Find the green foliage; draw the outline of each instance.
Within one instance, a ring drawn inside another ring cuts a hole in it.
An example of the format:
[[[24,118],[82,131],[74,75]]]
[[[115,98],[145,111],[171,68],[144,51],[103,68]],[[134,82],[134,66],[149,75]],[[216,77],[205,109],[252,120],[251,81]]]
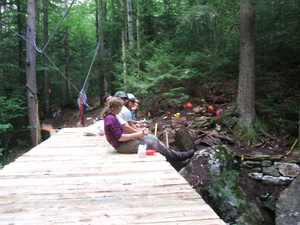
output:
[[[4,132],[12,128],[12,127],[11,123],[13,119],[16,119],[22,117],[26,115],[26,107],[24,107],[25,99],[20,96],[16,96],[8,99],[7,97],[0,96],[0,122],[1,120],[0,128],[0,132]]]
[[[15,129],[14,124],[17,124],[19,119],[21,119],[21,121],[26,114],[25,100],[23,96],[22,98],[21,93],[17,92],[14,92],[14,97],[9,98],[2,96],[0,96],[0,154],[2,157],[2,152],[5,151],[5,146],[4,148],[3,144],[6,144],[6,138],[5,134],[10,131],[12,131]]]
[[[177,88],[173,88],[168,91],[170,92],[164,93],[161,95],[166,99],[167,103],[172,104],[176,104],[181,103],[183,99],[187,99],[189,96],[185,94],[184,93],[184,87],[179,87]]]

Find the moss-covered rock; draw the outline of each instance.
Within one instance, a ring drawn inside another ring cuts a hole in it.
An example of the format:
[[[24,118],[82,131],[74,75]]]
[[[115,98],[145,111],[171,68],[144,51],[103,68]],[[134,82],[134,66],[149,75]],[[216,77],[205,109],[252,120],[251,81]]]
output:
[[[251,225],[268,224],[272,224],[272,221],[267,214],[263,213],[255,201],[249,199],[244,192],[239,183],[240,172],[235,159],[230,150],[224,146],[214,146],[200,151],[195,154],[190,164],[182,170],[180,172],[190,184],[216,212],[225,222],[232,224],[247,224]]]

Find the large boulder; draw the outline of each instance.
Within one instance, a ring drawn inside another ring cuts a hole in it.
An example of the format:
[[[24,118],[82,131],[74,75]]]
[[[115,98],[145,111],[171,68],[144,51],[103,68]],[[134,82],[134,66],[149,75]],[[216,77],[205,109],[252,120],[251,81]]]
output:
[[[262,212],[260,207],[257,205],[256,201],[248,198],[241,187],[239,181],[240,173],[238,164],[228,148],[224,146],[215,146],[213,147],[209,147],[196,153],[189,164],[185,168],[180,171],[180,173],[190,184],[225,222],[234,224],[247,225],[272,224],[273,222],[270,217]]]
[[[276,204],[276,208],[275,212],[276,216],[276,224],[279,225],[296,225],[300,224],[300,177],[297,177],[284,191],[280,196]]]

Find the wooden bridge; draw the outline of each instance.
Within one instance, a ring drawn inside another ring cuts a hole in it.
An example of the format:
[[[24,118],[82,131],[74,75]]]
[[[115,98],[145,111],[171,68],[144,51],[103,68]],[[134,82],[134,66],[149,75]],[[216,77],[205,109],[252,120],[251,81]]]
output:
[[[144,158],[138,158],[136,154],[132,155],[119,154],[114,151],[104,137],[83,136],[83,128],[66,128],[61,131],[20,157],[14,162],[4,167],[0,172],[0,224],[12,225],[25,224],[31,225],[58,224],[192,224],[220,225],[225,224],[217,215],[189,185],[185,179],[166,161],[164,157],[157,153],[153,156],[148,156]]]

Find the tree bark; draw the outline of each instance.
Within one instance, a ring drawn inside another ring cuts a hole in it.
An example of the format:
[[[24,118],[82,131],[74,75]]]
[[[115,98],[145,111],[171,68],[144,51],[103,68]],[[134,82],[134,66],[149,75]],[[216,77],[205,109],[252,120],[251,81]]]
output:
[[[98,56],[99,61],[97,65],[98,65],[99,77],[100,98],[102,104],[102,97],[105,93],[105,72],[104,53],[104,31],[103,33],[104,28],[105,10],[105,5],[103,1],[104,0],[96,0],[97,9],[96,10],[96,35],[97,43],[99,43]]]
[[[17,21],[18,31],[20,31],[24,32],[25,24],[26,26],[24,19],[23,20],[23,15],[25,12],[25,8],[23,4],[20,0],[17,0],[17,8],[18,12],[17,17]],[[19,68],[24,68],[25,66],[25,60],[24,45],[24,41],[21,39],[19,39],[18,44],[18,62]],[[23,73],[19,73],[18,75],[20,83],[20,85],[24,85],[24,84],[26,81]]]
[[[68,81],[66,81],[67,99],[68,102],[71,102],[73,98],[72,85],[71,86],[72,81],[71,68],[70,63],[71,65],[70,58],[69,40],[68,38],[69,36],[69,30],[67,25],[64,31],[64,38],[65,56],[65,67],[66,79],[67,77]],[[67,3],[67,1],[63,1],[63,8],[67,9],[68,8]]]
[[[122,25],[122,53],[123,69],[123,76],[124,76],[123,80],[124,88],[126,87],[127,79],[127,72],[126,55],[126,40],[125,29],[125,25],[124,8],[124,1],[122,0],[120,0],[121,9]]]
[[[240,13],[240,50],[239,81],[237,102],[238,106],[238,110],[245,125],[249,127],[252,126],[255,120],[255,13],[253,4],[253,0],[241,0]]]
[[[66,62],[65,68],[66,72],[66,76],[68,80],[67,82],[66,80],[67,96],[67,101],[70,102],[71,102],[73,98],[72,86],[71,85],[72,81],[71,66],[70,57],[69,42],[69,38],[68,40],[69,35],[68,28],[66,28],[64,37],[65,49],[65,58]]]
[[[36,50],[34,45],[35,41],[36,33],[36,0],[28,0],[27,11],[28,18],[27,21],[28,26],[27,29],[27,35],[28,41],[26,45],[26,76],[27,96],[28,116],[30,129],[31,139],[33,145],[37,145],[39,143],[41,135],[40,134],[38,115],[38,102],[37,98],[36,79]]]
[[[49,78],[48,67],[49,61],[48,63],[48,58],[44,56],[43,59],[44,67],[45,69],[43,70],[44,78],[44,115],[46,118],[50,118],[51,116],[50,98],[49,87]],[[43,40],[44,46],[47,44],[49,36],[48,33],[48,0],[44,0],[43,3],[43,10],[44,16],[43,21],[44,27],[43,36]],[[48,52],[47,48],[44,49],[44,50],[44,51],[47,56]]]
[[[132,47],[133,47],[134,42],[133,25],[133,19],[132,6],[132,2],[131,0],[127,0],[127,18],[128,36],[129,46]]]
[[[138,61],[137,65],[138,71],[137,69],[138,73],[137,75],[139,78],[140,74],[139,75],[140,67],[140,55],[141,51],[140,42],[140,22],[139,18],[140,10],[139,4],[137,4],[137,11],[136,28],[136,34],[137,32],[136,36],[137,50],[137,61]]]

